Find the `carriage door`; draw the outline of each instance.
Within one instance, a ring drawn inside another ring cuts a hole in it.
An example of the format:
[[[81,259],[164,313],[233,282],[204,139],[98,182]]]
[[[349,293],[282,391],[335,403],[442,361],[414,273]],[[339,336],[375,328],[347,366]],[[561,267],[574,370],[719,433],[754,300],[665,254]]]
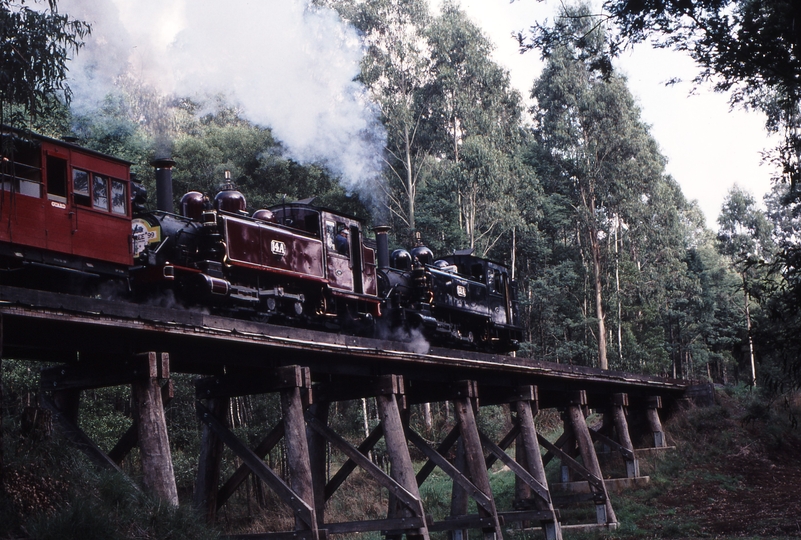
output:
[[[52,155],[48,153],[46,157],[46,176],[47,198],[45,213],[46,231],[46,246],[50,250],[62,253],[72,253],[72,245],[74,210],[68,198],[68,168],[66,159]]]

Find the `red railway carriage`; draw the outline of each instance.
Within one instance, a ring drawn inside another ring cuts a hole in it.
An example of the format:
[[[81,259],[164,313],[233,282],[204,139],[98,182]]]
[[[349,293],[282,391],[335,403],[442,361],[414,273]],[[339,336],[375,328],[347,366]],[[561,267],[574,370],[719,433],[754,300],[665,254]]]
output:
[[[116,275],[125,277],[132,262],[131,246],[130,163],[65,142],[40,136],[23,134],[4,126],[0,131],[2,135],[2,155],[0,203],[0,254],[5,269],[19,268],[22,264],[51,266],[96,275]]]

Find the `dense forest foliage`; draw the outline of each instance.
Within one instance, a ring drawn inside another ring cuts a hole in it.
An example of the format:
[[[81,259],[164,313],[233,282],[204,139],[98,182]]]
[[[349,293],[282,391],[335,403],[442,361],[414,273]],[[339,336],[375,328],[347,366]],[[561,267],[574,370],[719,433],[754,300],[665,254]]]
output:
[[[545,67],[531,87],[532,108],[510,84],[509,74],[492,59],[493,45],[456,2],[446,1],[436,14],[425,0],[317,0],[316,9],[333,9],[359,31],[365,51],[359,80],[379,112],[386,133],[381,212],[357,192],[347,192],[324,164],[299,163],[291,158],[268,126],[255,125],[223,96],[210,96],[204,103],[181,96],[167,96],[129,79],[96,110],[79,114],[69,109],[69,89],[57,62],[44,63],[36,73],[4,63],[3,118],[56,137],[71,132],[83,145],[130,160],[137,176],[149,186],[153,173],[148,164],[166,136],[178,165],[175,170],[176,198],[188,188],[213,193],[228,169],[253,208],[313,196],[322,204],[364,217],[369,222],[390,221],[394,245],[408,247],[417,232],[438,255],[466,247],[511,266],[518,284],[525,338],[521,353],[536,359],[687,378],[753,382],[755,377],[780,387],[798,368],[793,361],[795,312],[797,225],[793,165],[785,163],[787,184],[778,181],[763,210],[745,186],[730,191],[715,230],[708,229],[696,203],[685,199],[675,179],[665,173],[665,160],[613,59],[624,38],[635,41],[648,34],[647,17],[623,2],[608,6],[617,27],[592,14],[587,4],[563,7],[550,26],[536,25],[520,44],[545,60]],[[64,59],[79,49],[90,28],[59,14],[51,2],[54,56]],[[34,12],[2,3],[7,26]],[[777,126],[797,94],[773,94],[786,111],[771,117]],[[707,76],[717,64],[693,49]],[[30,95],[24,91],[35,77],[51,81]],[[753,96],[755,79],[748,79],[736,97]],[[17,55],[6,38],[2,54]],[[34,21],[17,26],[19,38]]]

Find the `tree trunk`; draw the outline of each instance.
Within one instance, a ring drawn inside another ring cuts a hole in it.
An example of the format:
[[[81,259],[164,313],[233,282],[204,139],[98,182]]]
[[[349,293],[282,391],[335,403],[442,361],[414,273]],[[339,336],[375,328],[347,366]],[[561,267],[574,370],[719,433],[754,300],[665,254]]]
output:
[[[608,363],[606,347],[606,331],[603,304],[603,295],[601,275],[602,270],[601,266],[600,245],[597,238],[597,232],[594,228],[590,228],[590,245],[592,257],[594,290],[596,314],[598,322],[598,353],[599,367],[602,369],[608,369]]]
[[[160,386],[157,379],[149,379],[145,381],[133,383],[132,386],[137,408],[139,443],[143,473],[143,482],[148,492],[172,506],[178,506],[178,497],[164,412]]]
[[[429,434],[433,427],[433,421],[431,408],[431,404],[427,402],[423,404],[423,408],[424,424],[426,429],[426,433]]]
[[[615,215],[615,233],[614,240],[615,244],[614,248],[615,252],[615,272],[616,288],[617,310],[617,323],[618,357],[621,367],[623,364],[622,333],[622,304],[620,288],[619,261],[619,240],[620,220],[618,215]]]
[[[751,385],[756,388],[755,358],[753,341],[751,333],[750,302],[749,296],[746,285],[745,273],[742,273],[744,293],[744,302],[746,319],[750,361],[751,371]]]
[[[415,208],[416,188],[412,166],[411,151],[411,143],[408,125],[404,125],[404,134],[406,179],[408,199],[408,217],[409,229],[413,232],[415,229]]]

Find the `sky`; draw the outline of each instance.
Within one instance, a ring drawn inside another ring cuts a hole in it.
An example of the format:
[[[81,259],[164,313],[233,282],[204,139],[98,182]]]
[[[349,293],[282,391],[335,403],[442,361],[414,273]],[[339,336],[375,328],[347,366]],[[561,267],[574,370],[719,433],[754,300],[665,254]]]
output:
[[[759,201],[770,188],[771,168],[761,165],[761,152],[775,146],[776,142],[768,137],[764,128],[765,118],[761,113],[730,109],[727,95],[713,92],[708,88],[700,88],[693,94],[691,81],[698,71],[691,59],[682,53],[666,50],[655,50],[646,44],[638,46],[622,55],[615,66],[628,77],[628,86],[640,105],[643,119],[667,160],[667,171],[680,185],[688,200],[697,200],[704,213],[708,228],[717,229],[717,217],[726,194],[735,184],[749,192]],[[516,41],[509,36],[526,30],[536,21],[552,20],[561,2],[550,0],[461,0],[462,7],[496,45],[494,60],[509,70],[513,84],[527,99],[534,80],[543,66],[536,52],[519,53]],[[684,82],[667,87],[664,82],[679,76]]]

